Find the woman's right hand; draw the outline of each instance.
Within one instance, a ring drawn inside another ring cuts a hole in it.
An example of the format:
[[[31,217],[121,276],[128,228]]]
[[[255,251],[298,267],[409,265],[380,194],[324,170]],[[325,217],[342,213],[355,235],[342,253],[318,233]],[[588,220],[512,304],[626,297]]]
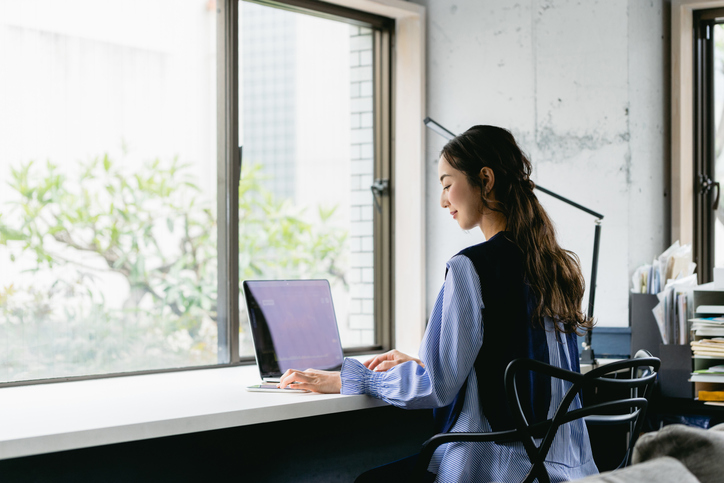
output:
[[[386,353],[381,354],[363,363],[365,367],[376,372],[384,372],[399,364],[410,361],[414,361],[422,367],[425,367],[421,360],[408,355],[396,350],[392,350]]]

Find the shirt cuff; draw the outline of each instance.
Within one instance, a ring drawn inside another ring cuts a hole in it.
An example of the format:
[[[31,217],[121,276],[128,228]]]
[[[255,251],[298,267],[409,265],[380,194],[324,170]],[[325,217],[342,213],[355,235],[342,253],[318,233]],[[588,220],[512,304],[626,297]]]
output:
[[[355,359],[350,358],[346,358],[343,363],[341,371],[341,394],[351,395],[360,394],[367,394],[374,397],[380,398],[379,390],[384,373],[371,371],[365,367],[362,363]]]

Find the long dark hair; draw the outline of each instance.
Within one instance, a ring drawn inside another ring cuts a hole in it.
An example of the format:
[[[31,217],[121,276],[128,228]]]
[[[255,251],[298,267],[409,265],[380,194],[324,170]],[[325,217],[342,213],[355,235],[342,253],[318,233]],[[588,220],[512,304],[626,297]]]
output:
[[[441,156],[455,169],[464,173],[471,186],[479,190],[483,206],[489,210],[502,213],[507,219],[506,236],[521,250],[524,260],[525,280],[536,295],[537,303],[533,319],[542,324],[544,316],[548,316],[563,323],[563,333],[578,332],[579,328],[589,327],[593,324],[582,310],[581,303],[586,288],[577,254],[559,247],[553,224],[534,193],[534,182],[529,178],[532,170],[531,164],[509,131],[495,126],[477,125],[451,140],[442,149]],[[495,201],[486,197],[487,192],[479,174],[484,166],[493,170]],[[555,323],[556,330],[562,330]]]

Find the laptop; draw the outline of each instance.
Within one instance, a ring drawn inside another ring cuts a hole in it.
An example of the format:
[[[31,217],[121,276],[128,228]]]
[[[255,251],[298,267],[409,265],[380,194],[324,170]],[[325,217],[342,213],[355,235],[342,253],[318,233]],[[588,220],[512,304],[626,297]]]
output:
[[[325,370],[340,370],[343,362],[343,355],[329,282],[325,280],[278,280],[274,281],[244,281],[242,285],[257,363],[263,384],[246,388],[259,391],[275,390],[282,374],[289,369],[305,370],[309,368]]]

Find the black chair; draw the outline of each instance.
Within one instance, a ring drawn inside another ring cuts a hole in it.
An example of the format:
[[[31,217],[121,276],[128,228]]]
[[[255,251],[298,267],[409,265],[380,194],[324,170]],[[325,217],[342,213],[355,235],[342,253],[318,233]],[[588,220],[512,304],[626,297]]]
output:
[[[625,426],[627,431],[626,436],[627,439],[625,452],[618,465],[613,462],[613,467],[604,470],[619,469],[629,465],[634,446],[641,428],[635,428],[637,418],[643,419],[646,414],[637,415],[633,412],[627,416],[625,415],[597,415],[587,416],[585,419],[587,426],[606,426],[617,426],[615,427]],[[658,367],[644,366],[633,367],[627,370],[623,369],[611,374],[607,377],[614,379],[632,380],[635,379],[647,378],[658,370]],[[631,398],[642,397],[648,401],[653,391],[655,379],[650,383],[642,387],[637,386],[631,387],[623,386],[623,390],[629,389],[628,393]],[[649,351],[641,349],[635,354],[634,359],[653,358],[652,354]],[[598,469],[603,471],[600,465]]]
[[[521,441],[532,466],[522,482],[527,483],[537,480],[541,483],[549,483],[550,479],[544,463],[559,427],[564,424],[590,416],[610,416],[633,424],[630,448],[635,442],[635,436],[640,432],[647,403],[647,397],[654,382],[660,365],[659,358],[645,357],[614,362],[595,369],[585,374],[564,370],[535,360],[525,359],[516,359],[509,364],[505,372],[505,386],[506,396],[515,424],[515,429],[488,433],[444,433],[435,435],[424,443],[411,477],[411,482],[422,479],[434,452],[440,445],[453,442],[488,442],[503,443]],[[525,377],[531,370],[551,377],[567,381],[571,384],[551,419],[533,424],[526,417],[516,382],[517,377]],[[617,392],[622,388],[637,391],[637,396],[599,403],[573,410],[569,409],[576,396],[585,390]],[[610,377],[615,375],[632,373],[633,377]]]

